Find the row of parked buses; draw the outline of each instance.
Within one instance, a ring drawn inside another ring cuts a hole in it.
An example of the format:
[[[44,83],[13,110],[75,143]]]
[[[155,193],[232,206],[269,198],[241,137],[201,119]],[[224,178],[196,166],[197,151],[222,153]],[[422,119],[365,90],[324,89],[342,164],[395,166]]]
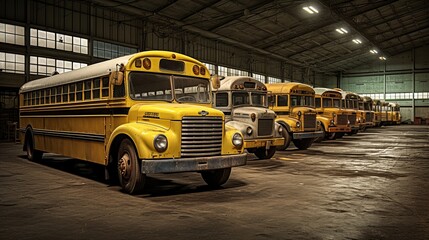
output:
[[[264,84],[250,77],[227,77],[221,81],[217,76],[211,76],[207,68],[200,62],[182,54],[164,51],[146,51],[110,60],[73,71],[25,83],[20,90],[20,138],[29,160],[41,160],[44,153],[55,153],[99,164],[106,166],[106,179],[117,179],[124,192],[135,193],[143,189],[147,173],[199,172],[206,183],[211,186],[220,186],[228,180],[232,167],[245,165],[247,160],[246,150],[261,159],[270,159],[277,150],[284,150],[293,142],[298,149],[308,149],[315,140],[340,138],[345,134],[354,134],[368,126],[399,121],[395,112],[399,107],[366,98],[338,89],[315,88],[299,83]]]

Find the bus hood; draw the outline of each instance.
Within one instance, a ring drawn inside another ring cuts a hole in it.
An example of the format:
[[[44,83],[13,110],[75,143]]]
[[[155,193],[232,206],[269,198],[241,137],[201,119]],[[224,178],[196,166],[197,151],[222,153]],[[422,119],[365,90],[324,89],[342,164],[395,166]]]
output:
[[[276,116],[275,112],[269,109],[261,107],[253,107],[249,106],[247,107],[242,107],[234,108],[231,115],[232,116],[232,120],[239,121],[244,119],[248,119],[250,123],[251,121],[251,114],[255,114],[256,119],[274,119]]]
[[[202,116],[211,117],[222,117],[224,120],[224,114],[219,110],[210,107],[197,105],[188,104],[170,103],[162,104],[137,104],[131,107],[129,113],[129,121],[151,120],[157,119],[166,120],[176,120],[180,121],[185,116],[197,116],[204,117]]]

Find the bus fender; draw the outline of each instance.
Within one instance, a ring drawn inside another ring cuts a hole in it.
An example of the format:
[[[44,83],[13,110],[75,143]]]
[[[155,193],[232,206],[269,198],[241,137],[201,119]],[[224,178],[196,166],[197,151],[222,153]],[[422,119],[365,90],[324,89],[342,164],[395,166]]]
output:
[[[110,154],[112,149],[119,148],[120,140],[126,137],[130,139],[133,143],[136,148],[137,153],[140,159],[148,158],[152,158],[152,153],[156,151],[153,145],[153,141],[156,136],[160,134],[164,134],[170,141],[168,142],[175,142],[176,137],[174,132],[166,130],[166,129],[152,124],[148,124],[135,122],[123,124],[115,129],[112,133],[107,144],[107,153]]]

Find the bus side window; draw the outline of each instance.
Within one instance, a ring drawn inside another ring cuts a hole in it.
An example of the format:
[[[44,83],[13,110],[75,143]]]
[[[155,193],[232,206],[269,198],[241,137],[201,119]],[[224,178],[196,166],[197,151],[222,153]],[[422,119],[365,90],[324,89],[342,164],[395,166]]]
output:
[[[44,89],[40,91],[40,104],[44,104],[45,96],[45,90]]]
[[[317,108],[321,108],[321,98],[315,98],[315,107]]]
[[[216,93],[216,106],[219,107],[227,107],[228,105],[228,93]]]
[[[91,100],[91,82],[93,81],[89,80],[85,80],[87,81],[84,81],[84,100]]]
[[[45,104],[49,104],[50,102],[50,89],[46,89],[45,92]]]
[[[74,102],[75,100],[76,85],[74,84],[70,84],[69,89],[69,98],[70,102]]]
[[[76,100],[78,101],[82,101],[82,94],[83,86],[83,82],[78,82],[76,85]]]
[[[288,106],[288,97],[283,95],[278,95],[277,98],[277,106]]]
[[[62,91],[62,87],[60,86],[58,87],[57,88],[56,97],[56,101],[57,103],[61,103]]]
[[[113,97],[117,98],[120,97],[124,97],[125,95],[125,89],[124,85],[126,84],[120,84],[122,85],[117,86],[119,85],[114,85],[113,93]],[[157,95],[159,95],[158,93]]]
[[[39,105],[39,95],[40,91],[35,91],[36,95],[36,103],[34,104]]]
[[[63,91],[62,100],[64,102],[68,102],[68,85],[64,85],[63,87]]]
[[[108,97],[109,95],[109,78],[107,77],[103,77],[102,80],[102,97]]]
[[[93,81],[93,89],[92,91],[93,99],[99,99],[100,97],[100,78],[94,78]]]
[[[51,98],[51,103],[55,103],[56,88],[51,88],[51,96],[50,94]]]

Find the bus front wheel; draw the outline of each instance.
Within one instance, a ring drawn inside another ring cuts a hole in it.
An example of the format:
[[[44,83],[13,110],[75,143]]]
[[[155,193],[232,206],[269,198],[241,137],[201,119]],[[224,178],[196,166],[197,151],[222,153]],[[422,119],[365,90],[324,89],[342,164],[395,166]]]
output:
[[[129,139],[124,139],[121,143],[118,152],[118,171],[119,181],[123,191],[132,194],[138,193],[142,191],[145,183],[145,175],[141,173],[140,163],[138,158],[137,153],[133,144]]]
[[[276,151],[276,147],[273,146],[268,149],[267,149],[264,147],[257,148],[255,152],[253,153],[260,159],[269,159],[274,155]]]
[[[203,179],[209,186],[213,187],[217,187],[222,185],[228,181],[231,171],[231,168],[225,168],[223,169],[219,169],[202,171],[201,174],[201,175]]]
[[[282,151],[286,150],[289,146],[291,141],[291,136],[289,132],[287,131],[285,127],[281,126],[283,128],[282,131],[282,136],[284,139],[285,140],[284,145],[278,146],[276,148],[277,150]]]
[[[27,158],[31,161],[37,161],[41,160],[43,156],[43,152],[34,149],[34,141],[32,136],[30,135],[32,134],[27,134],[26,141],[25,145],[26,143],[25,150],[26,148]]]
[[[296,147],[301,150],[305,150],[309,148],[312,144],[314,141],[314,139],[312,138],[306,138],[304,139],[294,139],[293,142]]]

